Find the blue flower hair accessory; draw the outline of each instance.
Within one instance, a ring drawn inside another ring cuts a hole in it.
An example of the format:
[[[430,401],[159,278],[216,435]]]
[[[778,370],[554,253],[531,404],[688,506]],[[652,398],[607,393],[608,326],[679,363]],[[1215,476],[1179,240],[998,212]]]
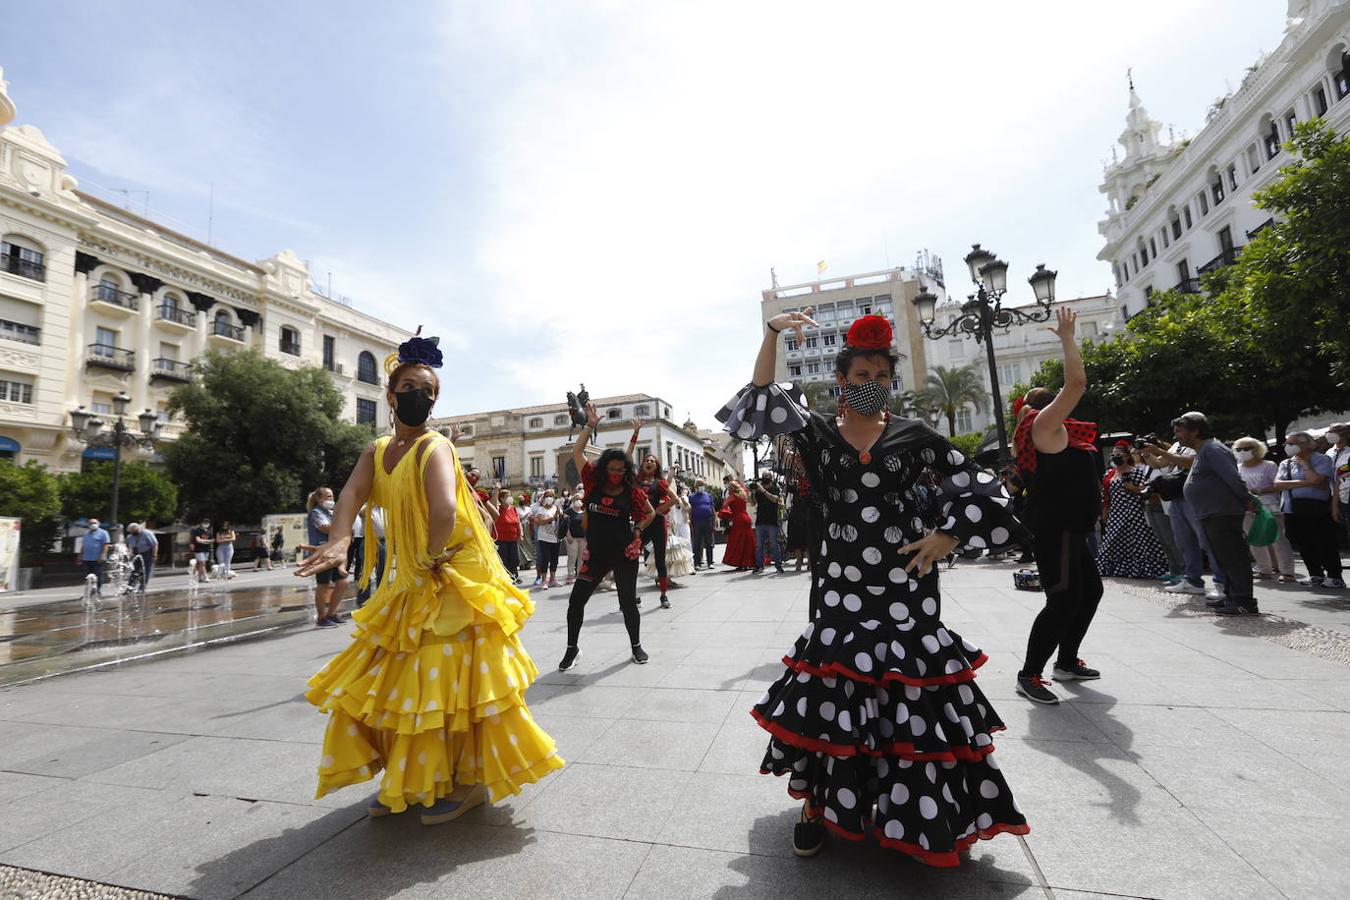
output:
[[[443,364],[443,353],[438,349],[439,338],[434,336],[427,338],[420,337],[421,325],[413,337],[399,345],[397,353],[386,359],[386,373],[390,374],[398,365],[413,363],[439,369]]]

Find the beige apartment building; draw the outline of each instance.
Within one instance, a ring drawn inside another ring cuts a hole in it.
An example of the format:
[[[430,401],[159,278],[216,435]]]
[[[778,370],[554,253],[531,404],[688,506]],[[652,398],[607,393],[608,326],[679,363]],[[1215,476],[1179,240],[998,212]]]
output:
[[[183,427],[168,417],[167,404],[171,389],[190,380],[192,361],[209,350],[254,350],[289,367],[309,365],[325,367],[345,399],[347,419],[382,424],[389,416],[381,384],[384,360],[410,334],[405,330],[329,298],[314,289],[305,263],[288,249],[258,263],[248,262],[79,190],[58,150],[31,124],[0,129],[0,458],[38,461],[57,471],[79,470],[84,459],[110,455],[111,450],[84,447],[72,434],[70,413],[81,407],[107,421],[118,393],[129,395],[128,424],[136,431],[136,417],[147,409],[159,416],[163,438],[174,439]],[[17,112],[0,79],[0,127],[8,124]]]
[[[939,265],[924,271],[902,267],[772,288],[762,291],[761,310],[764,321],[782,312],[813,308],[812,316],[822,327],[808,331],[801,347],[791,331],[783,333],[775,373],[775,380],[796,382],[801,385],[820,382],[834,384],[834,359],[843,345],[849,327],[858,317],[871,314],[883,316],[891,322],[895,335],[894,349],[901,357],[892,388],[897,392],[922,388],[928,367],[928,350],[912,299],[925,287],[945,299]]]

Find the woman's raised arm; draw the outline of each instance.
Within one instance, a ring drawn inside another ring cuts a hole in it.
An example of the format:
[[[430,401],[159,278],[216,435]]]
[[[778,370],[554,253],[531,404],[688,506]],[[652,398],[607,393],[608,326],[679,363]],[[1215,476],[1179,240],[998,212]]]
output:
[[[811,308],[807,307],[801,311],[782,313],[771,318],[766,324],[766,330],[755,364],[752,382],[755,387],[763,387],[773,382],[776,363],[777,340],[782,331],[791,327],[796,333],[799,344],[804,343],[804,330],[805,326],[820,327],[810,316]]]

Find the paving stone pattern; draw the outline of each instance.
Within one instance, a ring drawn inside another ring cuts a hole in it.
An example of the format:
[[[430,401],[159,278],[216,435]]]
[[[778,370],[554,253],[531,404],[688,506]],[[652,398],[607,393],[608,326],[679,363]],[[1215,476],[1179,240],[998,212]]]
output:
[[[644,587],[643,629],[650,665],[631,665],[614,593],[592,598],[576,671],[554,671],[564,646],[565,589],[541,592],[524,640],[544,673],[527,698],[570,764],[517,797],[432,829],[407,816],[367,819],[361,805],[370,785],[313,799],[323,718],[302,700],[303,681],[347,642],[349,629],[299,629],[266,638],[0,690],[0,897],[110,897],[162,895],[196,897],[826,898],[883,897],[1342,897],[1350,874],[1341,816],[1350,799],[1340,752],[1350,738],[1350,671],[1342,648],[1350,631],[1350,595],[1258,588],[1261,603],[1279,618],[1219,620],[1193,600],[1165,597],[1143,583],[1111,583],[1083,652],[1103,680],[1058,688],[1066,702],[1055,708],[1032,706],[1012,692],[1038,595],[1014,591],[1010,565],[966,562],[943,577],[943,618],[992,655],[979,680],[1010,728],[998,738],[998,758],[1032,826],[1031,835],[979,843],[960,870],[932,870],[874,845],[834,841],[814,860],[793,858],[789,840],[799,810],[780,780],[756,774],[767,738],[746,713],[806,620],[805,576],[697,574],[663,611]]]

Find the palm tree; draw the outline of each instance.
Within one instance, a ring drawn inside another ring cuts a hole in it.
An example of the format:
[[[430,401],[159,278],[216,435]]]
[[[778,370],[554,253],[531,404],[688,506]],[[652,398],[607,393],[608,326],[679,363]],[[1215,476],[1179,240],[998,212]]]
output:
[[[976,411],[982,411],[988,406],[989,397],[976,366],[972,365],[950,368],[935,365],[926,378],[925,387],[918,395],[920,404],[939,411],[947,420],[951,437],[956,435],[956,417],[959,410],[967,404],[973,406]]]
[[[838,407],[838,399],[830,392],[834,386],[833,381],[827,382],[809,382],[801,386],[809,404],[809,408],[826,416],[834,414]]]

